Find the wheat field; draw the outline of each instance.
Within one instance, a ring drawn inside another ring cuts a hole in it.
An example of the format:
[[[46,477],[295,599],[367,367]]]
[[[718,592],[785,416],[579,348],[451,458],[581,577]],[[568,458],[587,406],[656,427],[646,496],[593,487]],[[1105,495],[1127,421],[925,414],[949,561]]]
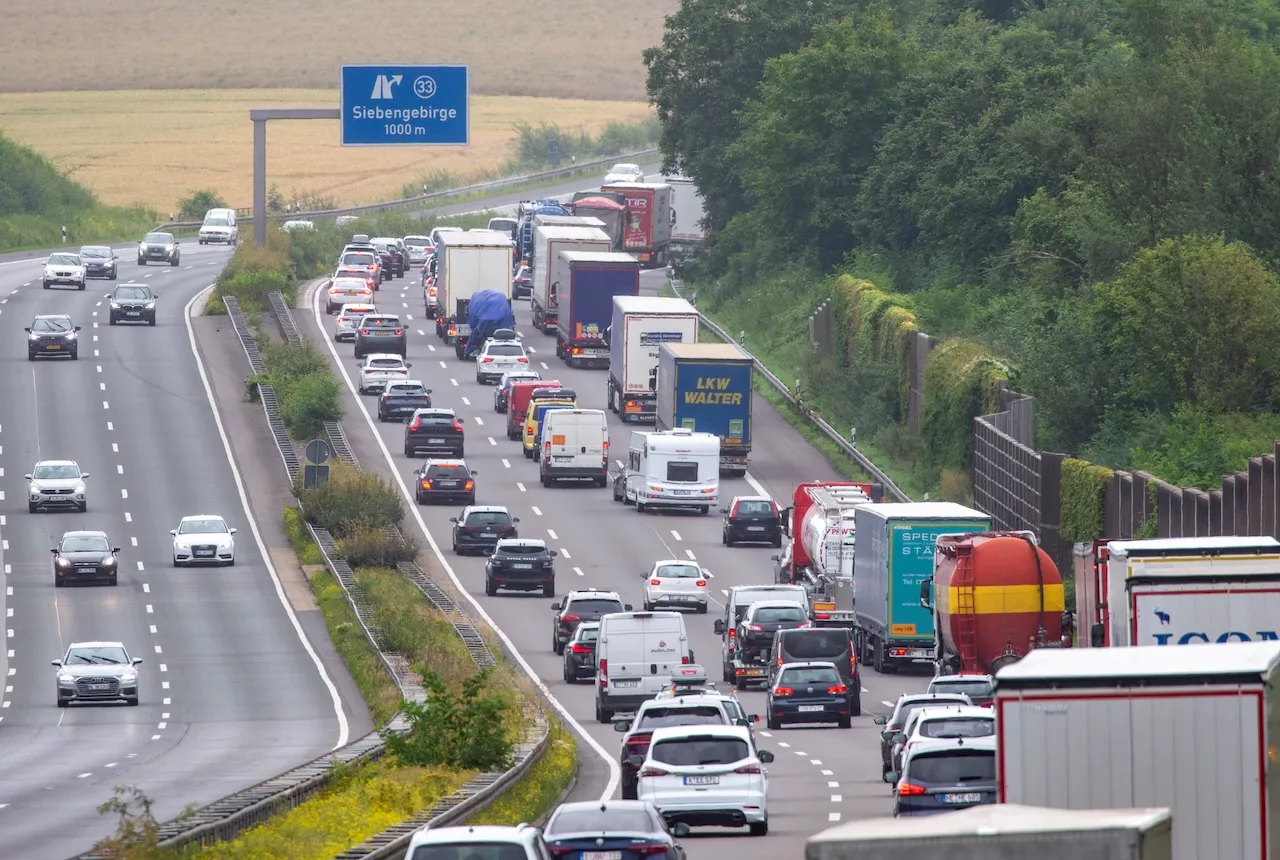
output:
[[[143,204],[163,215],[178,209],[178,201],[197,189],[215,190],[230,206],[249,207],[252,193],[252,127],[248,110],[263,107],[339,107],[337,90],[203,90],[13,93],[0,95],[0,132],[48,157],[65,174],[88,187],[105,203],[117,205]],[[495,170],[511,157],[515,123],[557,123],[561,129],[597,132],[610,121],[637,122],[649,116],[652,109],[642,102],[491,96],[472,96],[471,143],[469,147],[340,147],[338,121],[297,121],[268,123],[268,180],[289,198],[292,192],[331,199],[342,206],[397,198],[403,186],[442,171],[465,180]]]

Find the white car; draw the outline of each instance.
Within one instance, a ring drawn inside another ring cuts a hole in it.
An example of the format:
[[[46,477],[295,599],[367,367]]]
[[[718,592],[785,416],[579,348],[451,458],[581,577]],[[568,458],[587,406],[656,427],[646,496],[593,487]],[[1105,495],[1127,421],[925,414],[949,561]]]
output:
[[[426,261],[428,256],[433,250],[433,246],[429,237],[413,235],[415,236],[405,236],[402,240],[406,249],[408,263],[422,266]]]
[[[72,285],[83,291],[86,286],[86,268],[78,254],[68,253],[54,253],[46,261],[43,273],[43,288],[48,289],[54,285]]]
[[[371,305],[374,300],[373,291],[364,279],[349,277],[335,277],[331,282],[327,292],[326,301],[326,314],[332,314],[349,304],[364,305]]]
[[[628,763],[639,767],[637,799],[652,802],[669,824],[683,823],[692,826],[749,827],[752,836],[765,836],[768,832],[767,794],[768,778],[764,765],[775,760],[771,752],[756,750],[748,728],[731,725],[696,725],[654,729],[646,755],[633,757]]]
[[[901,734],[895,736],[891,756],[892,769],[901,773],[904,756],[916,745],[924,741],[948,739],[992,738],[995,734],[994,714],[992,710],[979,706],[949,705],[948,706],[923,708],[912,713]]]
[[[314,222],[307,220],[291,220],[284,222],[281,226],[281,230],[287,232],[291,232],[299,230],[315,230]]]
[[[476,358],[476,381],[480,384],[491,384],[500,380],[505,373],[530,369],[530,361],[524,345],[517,339],[501,339],[494,337],[485,342]]]
[[[41,460],[34,465],[33,472],[24,476],[28,483],[28,500],[29,512],[35,513],[42,509],[69,509],[84,513],[87,509],[87,501],[85,481],[90,475],[83,472],[74,460]]]
[[[198,243],[202,245],[216,243],[222,243],[235,246],[238,242],[238,226],[227,217],[215,216],[208,216],[198,231]]]
[[[354,342],[356,331],[363,316],[379,313],[373,304],[353,304],[343,304],[335,320],[334,333],[334,341],[341,342],[349,340]]]
[[[383,391],[389,381],[408,380],[410,365],[400,355],[372,353],[367,355],[362,359],[358,380],[358,387],[361,394]]]
[[[645,577],[644,596],[644,610],[650,611],[680,607],[693,608],[699,613],[705,614],[708,610],[708,578],[706,572],[695,562],[676,559],[658,560],[650,570],[641,575]]]
[[[641,183],[645,182],[645,176],[637,164],[620,163],[613,166],[605,178],[605,184],[620,183]]]
[[[175,567],[193,564],[219,564],[229,566],[234,565],[235,553],[234,535],[238,529],[230,528],[220,515],[202,514],[183,517],[178,528],[170,531],[173,538],[173,563]]]

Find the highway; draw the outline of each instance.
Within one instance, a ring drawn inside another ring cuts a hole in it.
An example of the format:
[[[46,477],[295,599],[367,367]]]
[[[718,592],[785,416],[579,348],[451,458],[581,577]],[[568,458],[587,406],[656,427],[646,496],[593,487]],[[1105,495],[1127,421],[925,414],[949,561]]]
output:
[[[262,553],[199,371],[184,314],[190,299],[212,282],[230,251],[183,241],[181,266],[136,266],[130,244],[120,245],[120,280],[150,284],[158,295],[159,323],[155,326],[107,326],[108,281],[92,280],[86,290],[40,288],[41,260],[24,253],[0,256],[0,336],[8,345],[0,359],[0,526],[5,644],[0,654],[0,855],[28,860],[63,860],[114,830],[114,821],[94,811],[120,785],[136,785],[156,800],[155,813],[162,820],[278,774],[333,748],[357,727],[342,708],[331,675],[346,669],[320,664]],[[53,661],[73,640],[119,640],[141,658],[141,705],[56,706]],[[49,552],[65,529],[103,529],[122,550],[119,585],[54,589]],[[236,528],[237,564],[231,568],[176,570],[171,565],[170,535],[181,515],[220,513]],[[74,458],[90,475],[88,513],[27,513],[25,475],[40,458]],[[37,313],[68,313],[81,328],[79,361],[58,359],[27,362],[23,329]]]
[[[457,360],[424,320],[420,279],[411,275],[384,285],[375,300],[381,311],[401,314],[408,323],[411,377],[422,379],[434,392],[435,405],[453,407],[466,422],[468,465],[477,471],[478,503],[506,505],[519,519],[521,537],[542,537],[557,551],[557,593],[589,587],[619,591],[627,603],[642,604],[641,575],[657,558],[694,558],[709,571],[716,601],[708,614],[687,616],[691,648],[713,678],[718,680],[720,640],[711,629],[729,586],[772,581],[771,548],[722,547],[718,515],[639,514],[612,501],[611,490],[582,486],[540,487],[536,466],[523,458],[518,443],[506,440],[502,416],[492,410],[492,387],[475,383],[474,365]],[[778,756],[770,771],[770,836],[752,839],[743,831],[706,830],[684,840],[694,858],[708,858],[727,849],[748,860],[789,855],[799,841],[835,822],[890,813],[892,795],[880,779],[878,735],[871,716],[886,713],[899,694],[924,690],[928,674],[881,677],[869,669],[863,679],[863,712],[851,728],[788,728],[778,732],[758,731],[760,746]],[[403,456],[403,425],[376,423],[373,398],[357,396],[351,381],[356,364],[350,344],[335,344],[330,337],[334,319],[324,314],[318,289],[312,289],[306,313],[298,312],[300,328],[328,351],[348,385],[345,429],[363,467],[398,477],[415,522],[440,547],[448,567],[595,743],[579,743],[583,772],[573,799],[600,798],[608,777],[599,755],[617,756],[620,735],[594,720],[592,686],[563,683],[560,660],[551,650],[552,599],[504,593],[494,598],[483,596],[483,559],[451,554],[449,517],[457,514],[457,506],[413,506],[407,484],[415,464]],[[787,505],[797,481],[841,479],[839,475],[767,402],[754,398],[754,449],[748,478],[722,480],[721,498],[765,492]],[[516,302],[517,318],[536,370],[578,390],[582,407],[605,409],[606,370],[569,370],[554,355],[554,339],[532,329],[527,302]],[[612,447],[625,448],[631,430],[610,413]],[[740,694],[749,713],[762,713],[764,694],[753,691]],[[666,272],[645,272],[641,291],[656,294]]]

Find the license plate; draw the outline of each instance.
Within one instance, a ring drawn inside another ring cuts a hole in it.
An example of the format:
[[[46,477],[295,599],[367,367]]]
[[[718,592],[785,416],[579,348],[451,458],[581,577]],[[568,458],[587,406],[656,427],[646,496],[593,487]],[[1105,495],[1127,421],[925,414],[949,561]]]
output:
[[[674,490],[671,494],[678,496],[687,496],[691,494],[691,491],[687,490]]]
[[[598,851],[594,852],[583,852],[581,856],[583,860],[621,860],[621,851]]]
[[[746,529],[749,531],[756,532],[764,531],[766,527],[760,526],[750,526]]]
[[[969,803],[977,803],[981,801],[982,797],[981,793],[958,793],[954,794],[944,794],[942,798],[943,802],[948,804]]]
[[[487,538],[493,538],[497,537],[496,533],[482,533],[480,537]]]
[[[110,685],[106,684],[92,684],[88,685],[88,689],[96,691],[104,691],[110,689]]]
[[[565,462],[569,462],[573,460],[572,456],[554,456],[553,458],[554,462],[560,463]]]
[[[823,706],[819,705],[804,705],[798,707],[798,711],[802,713],[816,712],[820,712],[824,710]]]
[[[456,488],[458,482],[454,481],[440,481],[440,488]]]
[[[127,311],[126,314],[128,316],[140,316],[140,312],[138,311]]]
[[[750,676],[758,676],[762,674],[762,670],[757,668],[743,670],[743,674]]]
[[[930,652],[924,649],[909,649],[907,653],[907,658],[928,658],[932,656]]]
[[[716,785],[720,782],[718,776],[699,775],[697,776],[688,776],[684,777],[684,784],[689,785]]]
[[[428,444],[443,444],[445,440],[442,438],[428,438]]]
[[[212,550],[197,550],[194,554],[198,557],[210,557],[214,554]]]
[[[526,570],[531,570],[533,566],[529,563],[517,563],[513,565],[513,569]]]
[[[623,681],[614,681],[612,685],[616,688],[636,688],[639,684],[639,680],[625,680]]]
[[[46,347],[50,350],[59,350],[61,349],[61,345],[53,344]]]

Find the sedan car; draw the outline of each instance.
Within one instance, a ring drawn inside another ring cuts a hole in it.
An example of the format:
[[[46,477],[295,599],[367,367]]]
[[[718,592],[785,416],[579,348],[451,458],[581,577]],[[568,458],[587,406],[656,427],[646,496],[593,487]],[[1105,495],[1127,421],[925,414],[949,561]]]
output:
[[[563,677],[566,683],[576,683],[580,680],[594,678],[596,673],[596,648],[599,631],[599,622],[580,623],[563,650]]]
[[[332,314],[342,309],[344,305],[353,304],[368,304],[373,302],[373,290],[363,277],[336,277],[331,280],[326,297],[326,314]]]
[[[522,343],[517,340],[500,340],[493,338],[485,343],[476,357],[476,381],[480,384],[490,384],[499,380],[506,373],[528,368],[529,364],[528,355]]]
[[[54,253],[46,261],[43,272],[43,288],[47,289],[55,285],[69,285],[74,286],[81,290],[85,290],[87,277],[85,265],[77,254],[69,253]]]
[[[463,555],[474,551],[487,555],[492,553],[501,539],[518,539],[517,525],[520,519],[511,515],[505,506],[478,506],[472,505],[464,508],[457,517],[449,518],[452,525],[452,547],[455,554]]]
[[[735,643],[738,659],[744,663],[767,663],[775,633],[780,630],[803,629],[811,627],[807,607],[793,601],[775,600],[761,600],[748,605],[736,628]]]
[[[604,179],[605,184],[620,183],[641,183],[645,181],[645,176],[638,164],[620,163],[614,165]]]
[[[41,356],[68,356],[73,360],[78,360],[78,337],[81,327],[75,325],[67,314],[43,314],[35,317],[30,326],[23,329],[28,335],[27,351],[30,362]]]
[[[532,290],[532,271],[530,267],[526,265],[521,265],[513,277],[511,294],[513,298],[527,298],[531,296]]]
[[[65,531],[56,547],[51,550],[53,575],[55,587],[84,583],[93,584],[103,583],[114,586],[118,584],[118,559],[119,547],[114,547],[104,531]]]
[[[28,506],[31,513],[49,509],[75,510],[83,513],[87,510],[86,481],[89,477],[88,473],[83,472],[74,460],[43,460],[36,463],[31,473],[24,476],[28,483]]]
[[[172,233],[160,232],[146,233],[146,237],[139,243],[137,261],[139,265],[145,265],[149,262],[158,262],[167,263],[172,266],[178,266],[180,262],[180,251],[178,241]]]
[[[398,316],[382,313],[365,315],[356,331],[354,342],[354,356],[359,359],[367,355],[377,354],[383,356],[390,354],[407,357],[407,330]]]
[[[902,773],[889,772],[884,775],[885,782],[895,783],[894,816],[930,815],[968,807],[996,802],[996,737],[984,737],[935,740],[915,744],[905,756]]]
[[[334,338],[335,342],[354,341],[359,324],[365,315],[377,313],[376,307],[371,304],[347,304],[342,306],[335,320],[334,331]]]
[[[130,657],[122,642],[102,641],[72,642],[62,659],[51,661],[56,668],[56,694],[58,707],[65,707],[74,703],[123,701],[131,707],[139,704],[139,683],[137,666],[143,662],[142,658]]]
[[[656,609],[691,608],[704,615],[708,610],[708,578],[705,571],[695,562],[671,559],[657,561],[650,569],[641,574],[645,580],[644,593],[644,611],[652,611]]]
[[[478,473],[470,469],[463,460],[427,459],[419,469],[415,470],[415,501],[420,505],[438,502],[448,502],[461,503],[469,505],[475,502],[475,478]]]
[[[413,415],[405,428],[404,441],[404,453],[406,457],[414,457],[420,453],[437,454],[459,458],[464,457],[465,437],[462,419],[457,417],[452,409],[438,408],[418,409]]]
[[[392,277],[403,277],[407,269],[407,262],[405,253],[399,246],[397,238],[377,237],[371,241],[381,254],[389,260],[389,268]]]
[[[722,544],[732,547],[739,543],[768,543],[775,547],[782,547],[782,517],[777,505],[771,498],[764,496],[736,496],[728,507],[720,509],[722,516]]]
[[[420,380],[392,380],[387,382],[378,399],[377,417],[380,422],[402,421],[407,423],[419,409],[429,409],[432,405],[431,390],[426,388]]]
[[[234,566],[234,536],[238,529],[228,527],[222,516],[207,514],[183,517],[178,528],[170,531],[173,538],[173,563],[175,567],[193,564],[219,564],[227,566]]]
[[[382,392],[389,382],[407,380],[411,364],[406,362],[401,355],[374,353],[365,355],[360,362],[360,369],[357,379],[357,385],[360,393]],[[357,349],[359,349],[359,330],[357,330]]]
[[[149,286],[142,284],[129,283],[118,285],[111,295],[109,306],[109,325],[126,322],[146,323],[151,326],[156,326],[156,299]]]
[[[767,691],[767,725],[772,730],[779,730],[784,723],[836,722],[840,728],[851,728],[851,719],[847,688],[833,663],[827,662],[785,664]]]
[[[666,860],[685,860],[687,854],[675,838],[689,834],[689,826],[679,823],[669,830],[655,806],[650,803],[631,800],[610,800],[606,802],[588,801],[561,804],[552,814],[542,833],[553,857],[607,858],[619,860],[636,860],[640,858],[662,858]]]
[[[86,277],[98,277],[115,280],[118,273],[118,257],[112,248],[105,246],[85,246],[80,249],[79,254],[80,259],[85,268]]]
[[[553,597],[555,593],[555,581],[554,558],[558,556],[557,552],[548,548],[544,540],[511,538],[498,540],[486,564],[485,577],[485,594],[495,596],[499,590],[540,591],[543,597]],[[519,518],[512,518],[512,531]]]
[[[539,372],[529,369],[506,372],[502,375],[493,393],[494,411],[500,414],[506,413],[509,403],[511,385],[518,381],[525,380],[535,381],[542,379]]]

